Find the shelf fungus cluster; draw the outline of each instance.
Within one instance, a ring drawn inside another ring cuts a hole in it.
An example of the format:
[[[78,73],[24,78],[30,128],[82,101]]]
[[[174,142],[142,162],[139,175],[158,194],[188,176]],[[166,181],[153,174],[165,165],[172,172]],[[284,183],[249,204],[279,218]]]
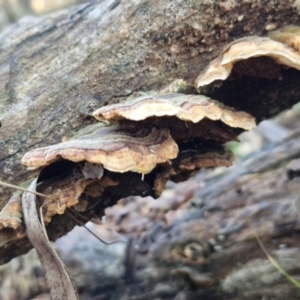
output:
[[[174,93],[174,83],[171,89],[136,97],[131,97],[119,103],[102,107],[94,111],[93,115],[98,122],[83,129],[71,139],[59,144],[32,150],[23,156],[22,163],[32,169],[43,169],[41,182],[39,189],[43,189],[43,182],[60,178],[53,188],[44,188],[43,193],[56,197],[58,201],[45,205],[45,221],[49,223],[54,215],[64,213],[65,209],[72,206],[81,212],[92,211],[97,215],[102,215],[105,207],[112,205],[121,198],[131,195],[151,196],[157,198],[162,192],[168,179],[177,182],[182,181],[203,168],[219,166],[231,166],[234,157],[224,145],[227,141],[238,140],[237,135],[244,130],[251,130],[257,122],[269,117],[296,103],[299,97],[295,97],[295,86],[300,90],[300,57],[295,40],[292,42],[291,36],[299,33],[289,29],[287,34],[288,38],[284,38],[284,31],[271,34],[271,38],[263,37],[250,37],[237,40],[227,46],[223,51],[196,79],[194,88],[199,94]]]
[[[59,200],[45,204],[45,223],[50,222],[53,215],[64,213],[65,209],[72,206],[82,212],[96,204],[98,199],[106,197],[115,201],[123,197],[131,195],[150,195],[156,198],[161,194],[168,179],[177,182],[184,180],[202,168],[218,166],[231,166],[233,159],[231,152],[224,147],[224,143],[228,141],[237,140],[236,131],[252,129],[255,125],[255,120],[251,115],[245,112],[236,110],[202,95],[166,94],[153,94],[128,100],[118,104],[103,107],[94,111],[94,117],[100,122],[90,125],[78,132],[76,136],[65,142],[42,148],[32,150],[24,155],[22,162],[31,169],[38,169],[43,168],[42,175],[50,168],[55,169],[70,170],[67,176],[68,180],[61,179],[59,185],[43,192]],[[60,164],[69,162],[68,167],[61,167]]]

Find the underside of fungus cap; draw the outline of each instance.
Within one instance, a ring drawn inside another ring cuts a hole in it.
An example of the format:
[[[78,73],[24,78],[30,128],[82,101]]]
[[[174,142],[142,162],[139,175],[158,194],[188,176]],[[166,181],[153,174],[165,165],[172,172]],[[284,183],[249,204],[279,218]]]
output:
[[[300,42],[299,27],[296,31],[293,26],[278,32],[270,33],[271,38],[255,36],[239,39],[228,45],[217,58],[212,61],[209,65],[198,77],[194,83],[199,92],[219,101],[238,110],[246,111],[255,117],[258,122],[262,120],[273,116],[285,109],[290,107],[299,101],[298,92],[290,92],[298,89],[300,76],[300,53],[295,49],[299,49]]]
[[[22,163],[29,167],[34,167],[38,168],[46,166],[58,160],[63,159],[69,160],[75,162],[85,161],[96,164],[102,164],[105,169],[115,172],[122,173],[132,171],[144,174],[149,173],[157,164],[166,162],[176,157],[178,153],[178,147],[170,135],[168,129],[157,129],[152,127],[148,128],[139,126],[134,128],[129,124],[110,124],[98,123],[89,126],[80,131],[76,136],[66,142],[47,147],[32,150],[23,156]]]
[[[167,180],[180,181],[185,180],[192,174],[202,168],[220,166],[230,166],[233,160],[233,156],[230,151],[224,148],[224,143],[234,140],[238,140],[237,134],[244,130],[249,130],[255,127],[255,118],[246,112],[236,110],[210,98],[203,95],[191,95],[176,93],[165,94],[163,93],[152,93],[141,97],[129,98],[120,103],[106,106],[98,109],[93,113],[94,117],[100,121],[106,122],[117,121],[124,123],[128,122],[134,126],[140,126],[162,128],[167,128],[180,149],[178,155],[170,164],[158,165],[156,169],[153,171],[155,191],[160,195]]]
[[[153,95],[139,98],[115,105],[108,106],[98,110],[98,119],[109,122],[102,122],[90,125],[80,131],[71,139],[63,143],[32,150],[24,155],[22,163],[31,168],[42,168],[61,160],[67,160],[77,163],[86,162],[98,165],[102,165],[104,169],[117,173],[135,172],[145,174],[144,181],[150,188],[150,194],[154,197],[158,197],[162,192],[168,179],[177,182],[187,179],[193,174],[203,168],[219,166],[230,166],[233,161],[233,154],[223,146],[225,142],[237,140],[235,129],[243,130],[252,128],[255,124],[254,118],[249,114],[235,110],[201,95],[197,96],[180,94],[171,94],[167,95]],[[118,177],[114,178],[119,181]]]
[[[72,186],[63,193],[56,193],[61,203],[68,203],[61,206],[63,212],[66,207],[74,206],[82,193],[86,193],[91,181],[97,181],[96,191],[100,190],[99,196],[103,192],[97,180],[103,181],[103,171],[100,167],[113,172],[112,178],[116,185],[124,185],[123,181],[127,182],[126,188],[135,194],[141,188],[135,183],[131,183],[132,172],[146,174],[141,177],[142,186],[147,185],[147,195],[157,198],[163,191],[168,179],[177,182],[186,180],[196,172],[203,168],[221,166],[231,166],[234,159],[232,153],[224,147],[224,142],[235,139],[236,135],[229,130],[227,125],[206,119],[199,123],[187,126],[173,120],[173,128],[176,141],[170,134],[170,130],[162,125],[170,124],[171,120],[165,119],[158,126],[151,117],[148,123],[127,121],[113,122],[109,124],[101,123],[90,125],[78,132],[78,134],[68,141],[47,147],[31,150],[23,156],[22,163],[31,168],[51,167],[58,163],[69,161],[74,162],[74,166],[78,166],[84,176],[81,180],[76,179]],[[46,215],[49,221],[53,215],[60,212],[54,207]],[[127,174],[128,178],[120,177],[121,173]],[[69,197],[75,193],[76,197]],[[203,136],[209,136],[205,140]],[[59,170],[59,166],[54,169]]]
[[[231,166],[234,160],[234,156],[229,149],[224,148],[222,144],[217,142],[208,142],[200,143],[198,142],[190,148],[186,146],[181,148],[176,159],[172,161],[172,164],[166,165],[157,166],[153,173],[154,177],[154,182],[153,184],[155,193],[158,197],[162,193],[168,180],[178,183],[186,180],[192,175],[204,168],[223,166],[227,167]],[[147,176],[151,176],[151,174]]]

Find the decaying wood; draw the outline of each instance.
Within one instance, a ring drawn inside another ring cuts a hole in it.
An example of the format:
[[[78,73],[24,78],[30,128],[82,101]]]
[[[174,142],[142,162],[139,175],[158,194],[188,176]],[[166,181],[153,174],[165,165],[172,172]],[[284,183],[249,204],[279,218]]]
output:
[[[128,252],[125,272],[127,280],[131,275],[131,281],[136,283],[127,292],[127,299],[142,299],[145,295],[166,299],[256,299],[297,299],[300,295],[300,291],[276,270],[258,244],[257,237],[261,240],[269,253],[285,271],[299,281],[300,277],[299,266],[299,255],[300,251],[299,236],[300,230],[299,217],[300,213],[299,206],[300,130],[296,131],[284,140],[270,145],[232,167],[222,171],[201,173],[191,180],[176,187],[169,210],[176,209],[166,214],[166,202],[162,196],[163,205],[148,210],[142,203],[136,206],[132,214],[132,203],[120,205],[119,210],[124,215],[122,219],[118,218],[118,209],[109,213],[111,221],[115,222],[119,231],[128,232],[134,237]],[[140,227],[135,221],[138,215],[151,219],[151,226],[144,220],[140,222]],[[181,199],[185,193],[186,200]],[[171,197],[166,194],[165,198]]]
[[[222,47],[234,39],[250,35],[266,35],[271,25],[280,28],[284,25],[299,23],[300,18],[293,0],[254,1],[256,0],[226,1],[135,1],[108,0],[83,5],[42,18],[27,18],[7,29],[0,35],[0,132],[1,136],[0,147],[0,180],[13,183],[20,184],[35,176],[34,172],[27,171],[20,163],[22,155],[30,149],[57,143],[64,138],[69,138],[80,129],[88,124],[96,122],[90,117],[94,109],[110,103],[115,103],[138,91],[160,90],[175,79],[182,78],[191,83],[214,57],[218,55]],[[249,111],[259,119],[270,116],[295,103],[299,97],[299,72],[287,71],[280,85],[281,93],[287,94],[284,102],[280,93],[274,92],[278,90],[278,82],[273,83],[262,89],[258,96],[253,92],[257,92],[257,85],[245,100]],[[101,216],[105,207],[109,206],[122,197],[132,194],[150,194],[149,187],[143,186],[143,181],[134,174],[130,174],[117,176],[109,173],[105,184],[116,182],[122,182],[117,192],[110,190],[94,212]],[[250,79],[244,85],[236,84],[226,86],[212,97],[238,109],[240,100],[253,84]],[[25,238],[0,247],[0,262],[3,263],[32,247]],[[49,237],[55,239],[75,226],[73,221],[64,216],[57,216],[49,226]],[[4,207],[11,195],[11,190],[3,189],[0,198],[0,209]],[[65,186],[61,179],[51,179],[44,184],[43,191],[54,186]],[[268,105],[258,106],[265,97],[271,99]],[[139,188],[133,192],[127,188],[135,184]],[[68,178],[69,182],[74,184],[78,178]],[[91,186],[90,195],[96,197]],[[11,236],[9,229],[4,236]],[[225,97],[232,94],[230,101]],[[238,93],[233,91],[238,87]],[[256,105],[251,105],[252,99]]]
[[[215,171],[209,170],[200,174],[184,183],[169,187],[158,201],[146,202],[144,198],[134,199],[125,199],[116,206],[106,211],[107,218],[113,228],[130,237],[126,247],[123,243],[107,246],[101,245],[93,236],[87,236],[85,232],[75,231],[56,247],[64,247],[61,252],[70,273],[81,293],[81,299],[99,298],[126,299],[220,299],[233,300],[244,299],[248,300],[265,299],[299,299],[300,291],[278,272],[268,259],[258,243],[257,236],[261,240],[268,252],[289,275],[300,282],[299,260],[300,246],[299,240],[300,232],[299,217],[300,131],[297,130],[285,140],[270,145],[230,168]],[[25,299],[47,290],[41,283],[37,286],[36,281],[41,275],[28,271],[27,257],[20,257],[1,267],[1,291],[7,295],[13,295],[23,287],[23,293],[16,299]],[[28,272],[32,278],[32,284],[21,278],[12,289],[5,287],[5,279],[16,276],[14,269],[20,260],[24,265],[22,272]],[[28,253],[28,260],[34,268],[38,269],[37,263],[33,261],[33,253]]]

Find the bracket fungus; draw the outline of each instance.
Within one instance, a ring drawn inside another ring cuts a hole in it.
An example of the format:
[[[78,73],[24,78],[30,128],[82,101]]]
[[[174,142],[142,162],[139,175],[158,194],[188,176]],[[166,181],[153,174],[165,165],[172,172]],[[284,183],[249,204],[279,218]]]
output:
[[[78,132],[76,136],[65,142],[51,146],[32,150],[23,156],[22,163],[29,167],[44,167],[60,159],[66,159],[75,162],[85,161],[96,164],[102,164],[105,169],[115,172],[122,173],[132,171],[144,174],[149,172],[159,163],[165,162],[176,157],[178,153],[178,148],[176,144],[172,139],[167,129],[156,130],[156,128],[132,127],[130,123],[121,125],[116,123],[108,125],[102,123],[98,123],[89,126]]]
[[[195,84],[198,91],[236,109],[245,111],[256,117],[257,122],[273,116],[281,111],[290,107],[299,101],[294,92],[297,88],[300,76],[300,52],[298,52],[299,28],[297,32],[294,27],[289,27],[278,32],[274,32],[269,34],[271,38],[253,36],[239,39],[226,46],[220,55],[210,63],[208,67],[197,77]]]
[[[185,180],[192,174],[204,167],[225,166],[231,166],[233,159],[232,153],[224,148],[223,144],[228,141],[237,140],[236,132],[243,130],[249,130],[255,127],[255,119],[249,114],[245,112],[236,110],[211,99],[203,95],[189,95],[176,93],[166,94],[162,92],[135,98],[130,98],[121,103],[106,106],[98,109],[93,113],[94,117],[100,121],[107,122],[111,121],[130,122],[136,126],[145,126],[149,127],[154,126],[168,129],[172,137],[178,145],[179,151],[177,158],[173,160],[170,164],[163,164],[155,169],[154,189],[158,197],[163,190],[168,179],[177,182]]]
[[[236,131],[252,129],[255,125],[255,119],[249,114],[229,107],[202,95],[174,94],[156,94],[130,99],[122,103],[103,107],[95,111],[94,116],[101,122],[87,126],[69,140],[59,144],[32,150],[24,155],[22,163],[32,169],[47,168],[64,161],[72,162],[72,171],[68,174],[67,179],[62,178],[58,187],[44,192],[59,200],[45,204],[44,220],[48,224],[55,214],[63,214],[66,209],[70,207],[84,211],[91,209],[90,203],[95,203],[108,193],[110,199],[118,200],[123,197],[138,194],[144,196],[150,195],[156,198],[161,194],[168,180],[179,182],[185,180],[201,168],[219,166],[230,166],[233,160],[233,156],[230,151],[224,148],[224,143],[233,140],[237,140]],[[119,193],[114,193],[113,188],[119,189]],[[135,174],[141,174],[137,179]]]
[[[215,60],[211,62],[206,71],[199,75],[196,81],[196,85],[199,91],[205,86],[206,86],[217,80],[224,80],[228,78],[234,66],[237,62],[249,59],[253,57],[263,57],[263,56],[272,58],[276,63],[300,70],[300,53],[297,52],[281,43],[272,40],[268,38],[256,37],[250,37],[237,40],[227,46],[223,51]],[[273,76],[271,72],[259,73],[262,69],[262,67],[256,69],[258,76]],[[243,71],[248,72],[253,70],[245,70]]]
[[[223,144],[228,141],[237,140],[236,132],[244,130],[249,130],[255,127],[255,119],[249,114],[245,112],[236,110],[211,99],[203,95],[190,95],[175,93],[167,94],[163,93],[155,93],[135,98],[130,98],[121,103],[110,105],[97,109],[93,114],[96,119],[103,122],[117,121],[122,122],[129,122],[135,126],[140,126],[166,128],[169,130],[172,137],[178,145],[179,151],[177,158],[172,160],[169,164],[160,164],[152,173],[154,178],[153,184],[155,192],[155,196],[159,196],[163,190],[167,181],[170,180],[177,182],[185,180],[192,174],[204,167],[225,166],[231,166],[233,159],[232,153],[224,148]]]
[[[108,106],[105,106],[97,110],[93,113],[94,117],[100,121],[125,119],[135,121],[140,121],[152,117],[159,117],[174,116],[183,121],[197,123],[206,118],[215,121],[219,120],[231,127],[238,127],[247,130],[253,129],[255,126],[255,121],[252,116],[244,112],[235,110],[203,95],[193,95],[175,94],[159,95],[151,95],[137,98],[126,102]]]
[[[273,115],[297,102],[300,94],[300,54],[297,50],[296,43],[291,41],[289,32],[289,39],[284,40],[286,44],[264,37],[250,37],[234,41],[198,76],[194,87],[185,88],[183,79],[181,82],[180,94],[173,86],[158,92],[134,98],[130,97],[122,102],[102,107],[94,111],[93,116],[100,122],[85,127],[69,140],[59,144],[32,150],[24,155],[22,163],[32,169],[42,169],[40,176],[39,191],[58,200],[50,202],[37,200],[39,206],[43,205],[44,218],[49,227],[53,226],[51,220],[55,219],[55,224],[64,224],[64,220],[54,215],[63,214],[70,206],[79,211],[87,218],[95,216],[103,216],[105,208],[114,204],[120,199],[132,195],[151,196],[155,198],[160,196],[168,180],[179,182],[187,179],[202,168],[218,166],[230,166],[233,161],[233,155],[223,144],[229,141],[238,140],[237,136],[240,132],[254,128],[256,122]],[[69,225],[59,233],[54,233],[55,238],[73,228]],[[201,94],[195,95],[189,94],[195,90],[195,86]],[[282,32],[273,36],[282,41]]]

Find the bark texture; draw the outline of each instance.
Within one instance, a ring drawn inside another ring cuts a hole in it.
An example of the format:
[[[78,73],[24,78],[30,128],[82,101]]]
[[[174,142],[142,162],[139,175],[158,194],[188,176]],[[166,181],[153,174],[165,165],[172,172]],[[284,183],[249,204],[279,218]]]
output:
[[[250,300],[263,299],[299,299],[300,291],[285,278],[270,262],[258,242],[258,237],[269,254],[274,258],[281,268],[296,280],[300,280],[299,264],[300,258],[299,236],[300,232],[299,216],[300,212],[299,198],[300,166],[300,133],[298,129],[285,140],[272,144],[230,168],[221,170],[204,172],[184,183],[169,187],[158,201],[147,202],[142,198],[125,199],[116,206],[107,210],[107,218],[110,222],[111,226],[129,238],[127,244],[121,243],[108,246],[102,245],[91,235],[87,235],[83,228],[78,228],[56,244],[80,293],[80,299],[174,299],[178,300],[199,299],[233,300],[242,299]],[[1,292],[4,299],[26,299],[47,291],[40,272],[37,256],[31,252],[18,258],[0,268]],[[102,227],[94,226],[93,231],[99,235],[107,238],[112,234]],[[15,271],[17,267],[21,270],[17,278]],[[10,277],[14,287],[7,286]]]
[[[292,0],[253,1],[246,0],[221,2],[212,0],[194,1],[132,1],[108,0],[86,4],[48,16],[39,18],[27,17],[4,31],[0,37],[0,158],[1,180],[19,184],[37,175],[33,172],[28,171],[19,163],[23,154],[30,149],[60,142],[63,138],[71,136],[81,128],[96,121],[90,116],[93,109],[111,103],[118,102],[137,91],[158,90],[179,77],[192,83],[198,75],[214,57],[218,55],[222,47],[234,39],[250,35],[265,35],[271,23],[279,28],[287,24],[299,24],[300,17]],[[286,79],[283,83],[286,90],[290,91],[290,100],[283,103],[279,94],[271,100],[272,114],[267,106],[262,114],[258,111],[256,116],[259,120],[283,109],[297,101],[299,93],[298,85],[285,84],[290,81]],[[2,263],[30,248],[29,242],[23,239],[0,249]],[[54,239],[68,231],[74,224],[71,220],[59,217],[49,228],[50,237]],[[103,214],[103,209],[131,192],[124,183],[117,194],[107,200],[98,210],[99,215]],[[0,198],[0,210],[11,196],[11,190],[3,189]],[[288,73],[286,77],[298,82],[299,73]],[[228,104],[235,106],[238,96]],[[130,174],[128,181],[133,182],[136,178]],[[270,94],[274,91],[270,87],[266,93]],[[261,98],[256,98],[254,103],[259,103]]]

